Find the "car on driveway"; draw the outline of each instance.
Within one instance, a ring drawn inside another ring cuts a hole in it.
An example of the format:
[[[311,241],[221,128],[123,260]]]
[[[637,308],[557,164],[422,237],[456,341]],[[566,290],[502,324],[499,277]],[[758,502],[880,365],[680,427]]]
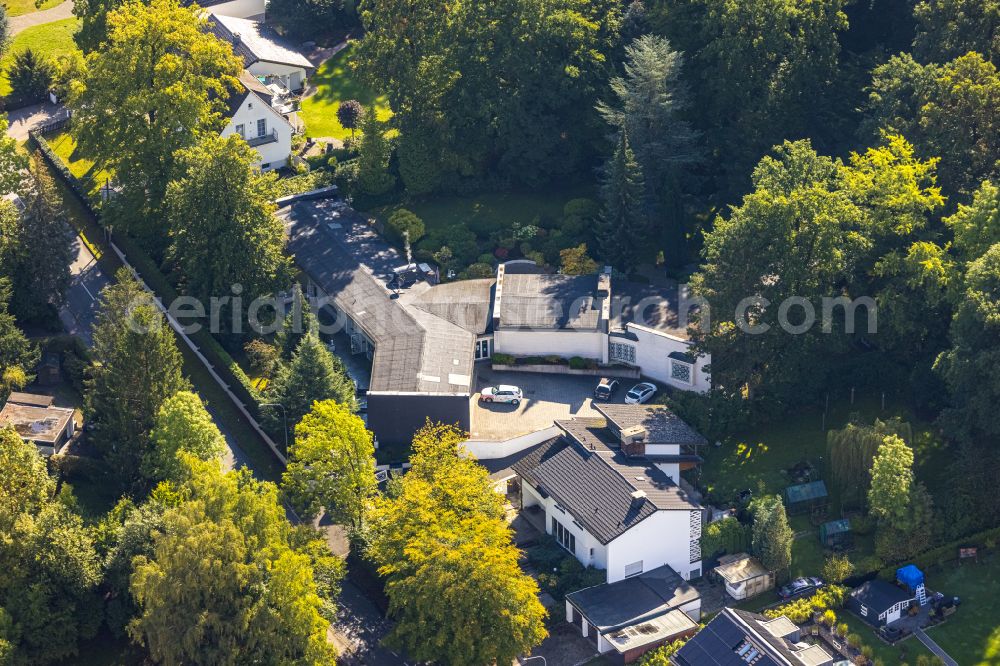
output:
[[[612,378],[601,378],[597,386],[594,391],[594,398],[600,400],[609,401],[613,396],[619,387],[619,380]]]
[[[484,402],[493,403],[508,403],[516,407],[524,397],[519,387],[510,385],[500,385],[495,387],[489,387],[485,388],[481,391],[480,400]]]
[[[655,394],[657,390],[653,384],[644,382],[634,386],[626,393],[625,400],[625,404],[643,404],[649,401]]]
[[[794,580],[779,589],[777,594],[783,599],[788,599],[812,592],[822,587],[824,583],[821,579],[814,577],[802,577]]]

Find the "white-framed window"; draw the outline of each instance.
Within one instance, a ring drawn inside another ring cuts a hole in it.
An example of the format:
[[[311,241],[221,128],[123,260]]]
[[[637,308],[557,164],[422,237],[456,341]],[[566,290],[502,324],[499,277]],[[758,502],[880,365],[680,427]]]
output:
[[[575,535],[571,532],[552,516],[551,522],[552,526],[552,534],[560,545],[575,555]]]
[[[263,118],[257,120],[257,134],[260,138],[267,134],[267,120]]]
[[[245,124],[237,124],[235,127],[235,131],[240,137],[244,138],[246,137],[245,128]]]
[[[693,384],[693,365],[676,359],[670,359],[670,376],[673,380],[687,384]]]
[[[865,605],[861,605],[860,608],[860,614],[865,617],[867,617],[868,613],[868,609]]]
[[[643,572],[643,561],[641,560],[626,565],[624,571],[624,575],[626,578],[640,574]]]
[[[609,354],[610,360],[635,365],[635,345],[616,342],[609,342]]]

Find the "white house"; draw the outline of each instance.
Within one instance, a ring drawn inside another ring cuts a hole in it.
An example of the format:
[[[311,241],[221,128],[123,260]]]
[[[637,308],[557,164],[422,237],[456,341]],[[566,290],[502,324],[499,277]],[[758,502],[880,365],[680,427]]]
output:
[[[557,422],[561,435],[527,451],[510,466],[521,480],[521,511],[543,523],[545,531],[583,564],[605,570],[607,583],[612,583],[667,565],[686,580],[701,576],[700,542],[703,508],[655,462],[634,448],[643,423],[651,424],[650,407],[635,405],[602,406],[619,408],[615,420],[629,423],[626,434],[617,434],[609,419],[579,418]],[[665,423],[676,420],[674,427],[691,429],[664,408],[660,408]],[[635,419],[626,422],[624,413],[631,408]]]
[[[232,95],[228,101],[228,123],[221,133],[223,137],[238,134],[260,155],[259,167],[263,170],[269,170],[285,166],[291,153],[294,128],[288,119],[274,106],[271,91],[256,78],[244,69],[239,78],[241,85],[240,90]]]
[[[303,88],[309,75],[314,69],[311,62],[290,43],[263,22],[213,13],[209,15],[209,28],[219,39],[231,43],[234,51],[242,60],[244,66],[251,74],[264,80],[265,85],[274,86],[273,92],[298,92]]]
[[[659,287],[612,280],[610,267],[597,275],[575,276],[543,273],[534,263],[511,262],[498,267],[493,310],[492,352],[520,356],[558,355],[566,358],[579,357],[603,364],[613,363],[637,368],[642,375],[678,389],[705,392],[711,388],[710,377],[706,370],[711,358],[692,355],[682,289],[675,287]]]

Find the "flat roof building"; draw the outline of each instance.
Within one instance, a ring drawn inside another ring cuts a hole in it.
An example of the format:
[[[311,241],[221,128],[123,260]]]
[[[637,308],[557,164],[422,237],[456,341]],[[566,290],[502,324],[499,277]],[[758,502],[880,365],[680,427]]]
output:
[[[34,443],[43,455],[52,455],[58,452],[73,435],[76,427],[74,409],[52,406],[53,398],[50,396],[13,392],[0,412],[0,427],[11,427],[26,441]]]

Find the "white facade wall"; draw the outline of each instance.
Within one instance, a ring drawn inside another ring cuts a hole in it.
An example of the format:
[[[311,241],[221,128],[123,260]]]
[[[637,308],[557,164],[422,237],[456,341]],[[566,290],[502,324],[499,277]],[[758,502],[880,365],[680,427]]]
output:
[[[687,354],[691,353],[691,342],[653,329],[629,323],[627,329],[639,338],[634,344],[636,348],[636,364],[640,369],[642,374],[670,386],[683,390],[692,390],[701,393],[708,391],[711,387],[710,376],[702,370],[710,362],[710,356],[697,358],[692,373],[693,383],[685,383],[672,378],[670,353],[677,352]],[[619,342],[629,343],[626,339]]]
[[[276,76],[281,79],[286,88],[292,91],[299,90],[304,86],[306,78],[306,72],[304,68],[292,65],[282,64],[262,61],[258,61],[246,69],[252,74],[259,77]]]
[[[607,547],[576,523],[569,512],[556,508],[557,502],[551,496],[544,499],[526,482],[522,482],[522,488],[523,506],[539,505],[543,507],[545,514],[546,533],[552,534],[552,521],[553,517],[574,535],[576,548],[575,557],[585,566],[592,566],[598,569],[607,569]]]
[[[645,451],[647,455],[677,455],[681,453],[680,445],[676,444],[645,444]],[[680,467],[679,463],[672,463],[658,462],[654,464],[669,477],[675,484],[680,485]]]
[[[244,139],[250,140],[258,137],[258,121],[264,118],[266,126],[265,135],[276,131],[278,140],[253,147],[260,156],[261,169],[268,170],[285,166],[291,153],[291,147],[293,130],[287,121],[256,94],[248,94],[221,134],[224,137],[234,134],[238,125],[244,125]]]
[[[701,561],[690,563],[691,530],[689,510],[663,510],[651,515],[608,544],[607,549],[607,582],[611,583],[624,579],[626,566],[642,560],[642,571],[648,571],[667,564],[684,579],[689,580],[694,569],[700,571]]]
[[[562,431],[556,425],[548,428],[510,439],[501,441],[467,440],[463,445],[467,453],[478,460],[485,460],[503,458],[515,454],[560,435]]]
[[[576,356],[607,362],[607,335],[599,331],[549,330],[523,330],[502,328],[494,332],[494,352],[521,356],[528,355],[557,355],[567,358]]]
[[[266,4],[266,0],[230,0],[230,1],[209,7],[208,11],[213,14],[247,19],[259,17],[265,15]]]

